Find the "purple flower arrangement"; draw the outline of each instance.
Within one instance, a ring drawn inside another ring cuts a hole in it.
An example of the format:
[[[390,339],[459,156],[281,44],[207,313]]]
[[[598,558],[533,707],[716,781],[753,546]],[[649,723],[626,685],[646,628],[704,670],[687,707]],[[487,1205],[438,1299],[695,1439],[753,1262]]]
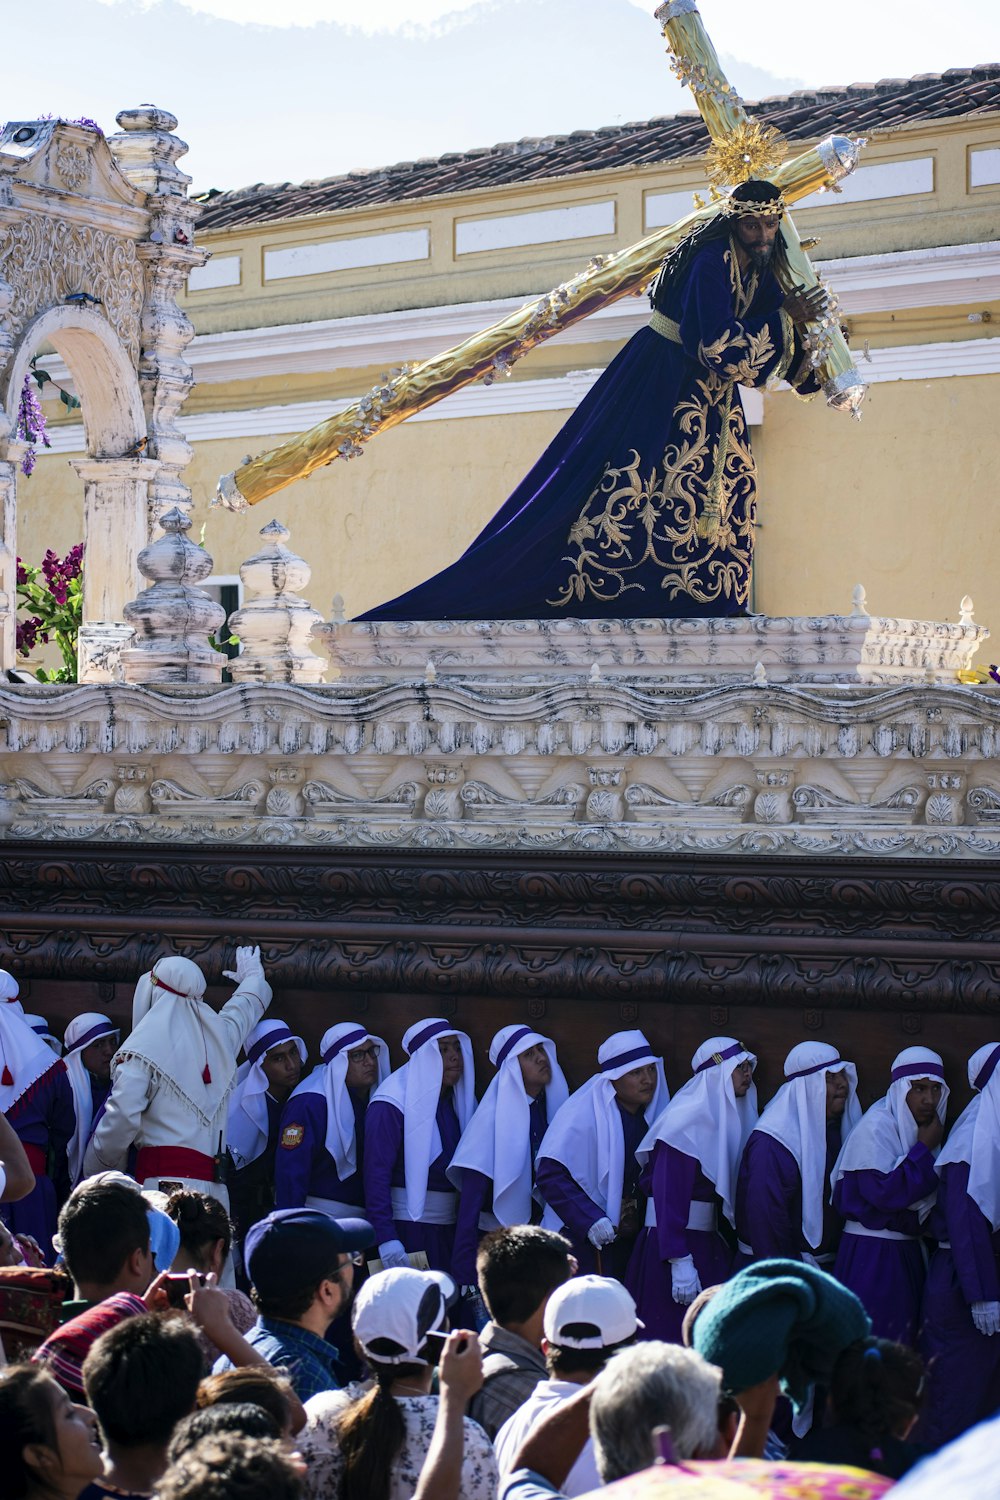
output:
[[[22,472],[27,476],[33,472],[36,460],[36,447],[40,441],[45,448],[51,446],[46,427],[46,418],[36,393],[35,382],[31,374],[26,374],[22,387],[14,436],[28,445],[21,463]]]
[[[17,621],[16,640],[18,652],[26,658],[36,646],[54,641],[62,655],[63,666],[54,672],[38,669],[38,680],[45,682],[75,682],[77,678],[77,639],[82,617],[83,559],[84,545],[79,542],[61,560],[53,550],[47,550],[39,568],[30,567],[17,558],[16,588],[20,608],[32,611]]]

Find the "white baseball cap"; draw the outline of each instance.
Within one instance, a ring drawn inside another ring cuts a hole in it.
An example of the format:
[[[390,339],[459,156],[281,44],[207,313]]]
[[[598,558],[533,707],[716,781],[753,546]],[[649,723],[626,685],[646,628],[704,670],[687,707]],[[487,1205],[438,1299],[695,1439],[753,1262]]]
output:
[[[589,1349],[608,1348],[631,1338],[645,1326],[637,1317],[635,1301],[622,1284],[614,1279],[593,1275],[575,1276],[557,1288],[550,1297],[546,1306],[543,1319],[544,1335],[549,1344],[562,1348]]]
[[[355,1300],[352,1320],[354,1333],[370,1362],[389,1365],[407,1363],[436,1364],[440,1340],[433,1341],[433,1358],[423,1358],[420,1352],[430,1335],[445,1332],[448,1303],[455,1298],[456,1286],[445,1272],[398,1267],[373,1274],[360,1289]]]

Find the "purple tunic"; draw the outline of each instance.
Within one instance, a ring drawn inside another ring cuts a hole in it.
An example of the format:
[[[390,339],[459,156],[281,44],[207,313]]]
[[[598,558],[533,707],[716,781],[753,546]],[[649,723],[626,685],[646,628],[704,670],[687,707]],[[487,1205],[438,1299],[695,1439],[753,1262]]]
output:
[[[598,1272],[624,1280],[636,1235],[620,1235],[598,1254],[587,1238],[588,1230],[606,1215],[575,1180],[567,1167],[551,1158],[540,1157],[536,1162],[536,1178],[538,1186],[547,1203],[561,1219],[563,1232],[571,1241],[581,1274]],[[632,1114],[622,1108],[616,1098],[617,1112],[623,1133],[624,1161],[622,1204],[633,1198],[637,1204],[638,1224],[641,1228],[645,1209],[645,1195],[640,1193],[639,1182],[642,1170],[634,1154],[648,1132],[649,1126],[642,1111]]]
[[[479,1219],[483,1212],[492,1212],[493,1179],[485,1174],[463,1166],[454,1249],[454,1276],[461,1286],[476,1283],[475,1261],[480,1237]],[[530,1149],[532,1166],[532,1186],[535,1182],[535,1160],[540,1143],[547,1127],[547,1102],[544,1089],[538,1097],[530,1101],[529,1112]],[[536,1201],[532,1200],[531,1223],[539,1223],[542,1211]]]
[[[375,1231],[379,1244],[397,1238],[409,1253],[425,1251],[431,1268],[443,1270],[451,1274],[456,1224],[433,1224],[422,1221],[395,1220],[392,1215],[391,1188],[404,1188],[404,1122],[402,1112],[389,1100],[375,1100],[368,1108],[365,1123],[365,1143],[363,1175],[367,1216]],[[436,1119],[443,1150],[429,1165],[427,1184],[428,1191],[451,1194],[457,1204],[458,1194],[446,1176],[446,1170],[457,1147],[462,1132],[449,1088],[442,1092],[436,1111]]]
[[[354,1205],[360,1212],[364,1207],[363,1162],[367,1097],[354,1091],[350,1091],[355,1121],[356,1172],[343,1179],[339,1177],[335,1162],[326,1147],[328,1107],[325,1096],[317,1092],[304,1092],[289,1099],[282,1110],[275,1165],[275,1199],[277,1209],[304,1206],[307,1195]]]
[[[969,1164],[954,1161],[942,1169],[935,1216],[943,1241],[932,1257],[924,1294],[921,1351],[928,1366],[928,1389],[917,1434],[918,1441],[932,1447],[942,1446],[1000,1408],[1000,1335],[985,1336],[976,1329],[971,1316],[971,1304],[981,1301],[1000,1301],[1000,1230],[993,1231],[976,1203],[968,1194]]]
[[[846,1230],[841,1237],[833,1274],[859,1297],[872,1320],[872,1335],[916,1346],[926,1269],[921,1221],[910,1205],[935,1192],[938,1185],[933,1153],[918,1141],[899,1165],[889,1172],[866,1170],[846,1172],[837,1182],[833,1195],[835,1208],[842,1216],[872,1230],[887,1230],[913,1237],[904,1241],[859,1235]]]
[[[832,1256],[840,1232],[841,1220],[824,1195],[822,1239],[818,1250],[808,1245],[802,1232],[802,1183],[798,1165],[790,1151],[765,1131],[754,1129],[750,1135],[738,1174],[736,1201],[736,1224],[738,1240],[750,1248],[751,1256],[740,1255],[736,1270],[753,1260],[778,1257],[799,1260],[806,1251],[818,1257]],[[824,1184],[829,1183],[829,1177],[841,1148],[842,1123],[838,1118],[827,1125]]]
[[[732,1253],[717,1230],[694,1230],[687,1227],[692,1202],[713,1204],[721,1216],[721,1200],[696,1160],[663,1141],[658,1141],[641,1180],[642,1190],[652,1195],[656,1213],[656,1227],[641,1230],[627,1269],[625,1283],[635,1299],[639,1316],[645,1325],[644,1338],[680,1343],[685,1306],[673,1300],[670,1261],[691,1255],[703,1288],[725,1281],[731,1273]]]
[[[36,1172],[35,1186],[24,1199],[3,1205],[0,1214],[13,1233],[33,1235],[50,1265],[55,1257],[51,1239],[56,1232],[58,1209],[69,1193],[67,1148],[76,1126],[75,1108],[72,1090],[64,1063],[59,1059],[7,1110],[7,1118],[23,1143],[48,1154],[53,1164],[53,1176]]]

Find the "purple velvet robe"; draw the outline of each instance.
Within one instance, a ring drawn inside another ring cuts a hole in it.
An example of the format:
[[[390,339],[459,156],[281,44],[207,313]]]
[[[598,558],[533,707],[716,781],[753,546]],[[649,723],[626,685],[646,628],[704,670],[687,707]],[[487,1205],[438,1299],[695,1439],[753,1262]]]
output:
[[[471,1285],[476,1282],[475,1260],[481,1233],[479,1226],[480,1215],[485,1211],[492,1211],[493,1179],[483,1173],[463,1167],[453,1258],[454,1274],[458,1283]],[[529,1128],[533,1187],[535,1182],[535,1158],[548,1123],[546,1095],[544,1091],[529,1103]],[[531,1223],[539,1223],[541,1216],[541,1207],[533,1199]]]
[[[1000,1335],[985,1336],[976,1329],[970,1313],[973,1302],[1000,1301],[1000,1230],[994,1232],[968,1191],[969,1165],[956,1162],[943,1167],[934,1219],[943,1241],[932,1257],[924,1294],[921,1351],[928,1366],[928,1387],[917,1434],[918,1440],[933,1448],[943,1445],[1000,1408]]]
[[[574,1179],[570,1170],[551,1158],[539,1157],[536,1163],[536,1178],[538,1186],[547,1203],[561,1219],[563,1233],[571,1240],[581,1273],[600,1273],[624,1280],[635,1239],[620,1236],[598,1254],[587,1237],[589,1229],[602,1218],[606,1217],[604,1208],[597,1205]],[[639,1183],[642,1171],[635,1154],[650,1126],[642,1111],[632,1114],[622,1108],[616,1099],[615,1103],[623,1134],[624,1158],[622,1201],[637,1197],[640,1226],[645,1210],[645,1195],[640,1193]]]
[[[932,1152],[918,1141],[899,1165],[891,1171],[860,1170],[844,1173],[834,1188],[834,1205],[845,1220],[855,1220],[870,1229],[884,1229],[915,1237],[904,1242],[844,1233],[840,1241],[833,1274],[859,1297],[872,1320],[872,1335],[916,1346],[926,1270],[921,1221],[910,1205],[936,1191],[938,1184]]]
[[[651,1195],[656,1210],[656,1227],[641,1230],[627,1269],[625,1283],[635,1299],[639,1316],[645,1325],[644,1338],[681,1343],[681,1328],[686,1307],[673,1300],[670,1261],[691,1255],[703,1287],[714,1286],[730,1277],[733,1254],[717,1230],[701,1231],[686,1228],[692,1201],[715,1204],[718,1216],[722,1215],[721,1200],[694,1158],[659,1140],[639,1182],[643,1191]]]
[[[829,1177],[841,1148],[842,1123],[838,1118],[827,1126],[824,1178],[823,1232],[820,1246],[815,1249],[807,1244],[802,1231],[802,1181],[797,1163],[789,1150],[772,1136],[758,1129],[751,1132],[738,1173],[736,1200],[736,1224],[738,1240],[751,1248],[753,1260],[780,1257],[800,1260],[804,1251],[817,1256],[828,1255],[835,1250],[841,1227],[840,1217],[829,1203]],[[748,1263],[747,1256],[741,1255],[735,1270]]]
[[[289,1099],[282,1109],[275,1165],[275,1200],[277,1208],[300,1207],[310,1195],[354,1205],[362,1218],[364,1207],[363,1162],[367,1098],[352,1091],[350,1095],[354,1113],[357,1170],[343,1180],[339,1177],[335,1162],[326,1147],[328,1107],[325,1096],[315,1092],[304,1092]],[[286,1145],[286,1130],[290,1140]]]
[[[21,1141],[49,1153],[54,1175],[37,1174],[34,1188],[24,1199],[3,1205],[0,1213],[13,1234],[29,1234],[35,1238],[50,1265],[54,1259],[52,1238],[56,1231],[59,1208],[69,1192],[67,1148],[76,1126],[75,1108],[72,1090],[64,1063],[60,1059],[40,1077],[7,1112],[7,1117]]]
[[[455,1226],[392,1219],[391,1187],[404,1188],[404,1118],[397,1106],[386,1100],[375,1100],[368,1108],[366,1116],[363,1178],[367,1216],[374,1228],[379,1244],[397,1238],[409,1253],[425,1251],[430,1267],[452,1273]],[[437,1107],[436,1120],[443,1148],[429,1166],[427,1190],[452,1194],[457,1204],[458,1195],[445,1173],[460,1139],[461,1129],[450,1090],[443,1090]]]

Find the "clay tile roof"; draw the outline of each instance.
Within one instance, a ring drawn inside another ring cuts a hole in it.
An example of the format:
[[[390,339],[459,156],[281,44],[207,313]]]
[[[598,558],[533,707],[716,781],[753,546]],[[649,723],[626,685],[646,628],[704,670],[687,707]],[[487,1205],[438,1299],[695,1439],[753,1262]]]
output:
[[[271,222],[381,204],[398,204],[458,192],[532,182],[630,166],[658,164],[700,154],[707,146],[707,134],[696,109],[671,116],[541,138],[531,138],[297,184],[262,184],[204,195],[199,232]],[[751,113],[778,127],[791,141],[816,140],[833,131],[865,133],[911,122],[1000,112],[1000,62],[901,79],[806,89],[747,105]]]

